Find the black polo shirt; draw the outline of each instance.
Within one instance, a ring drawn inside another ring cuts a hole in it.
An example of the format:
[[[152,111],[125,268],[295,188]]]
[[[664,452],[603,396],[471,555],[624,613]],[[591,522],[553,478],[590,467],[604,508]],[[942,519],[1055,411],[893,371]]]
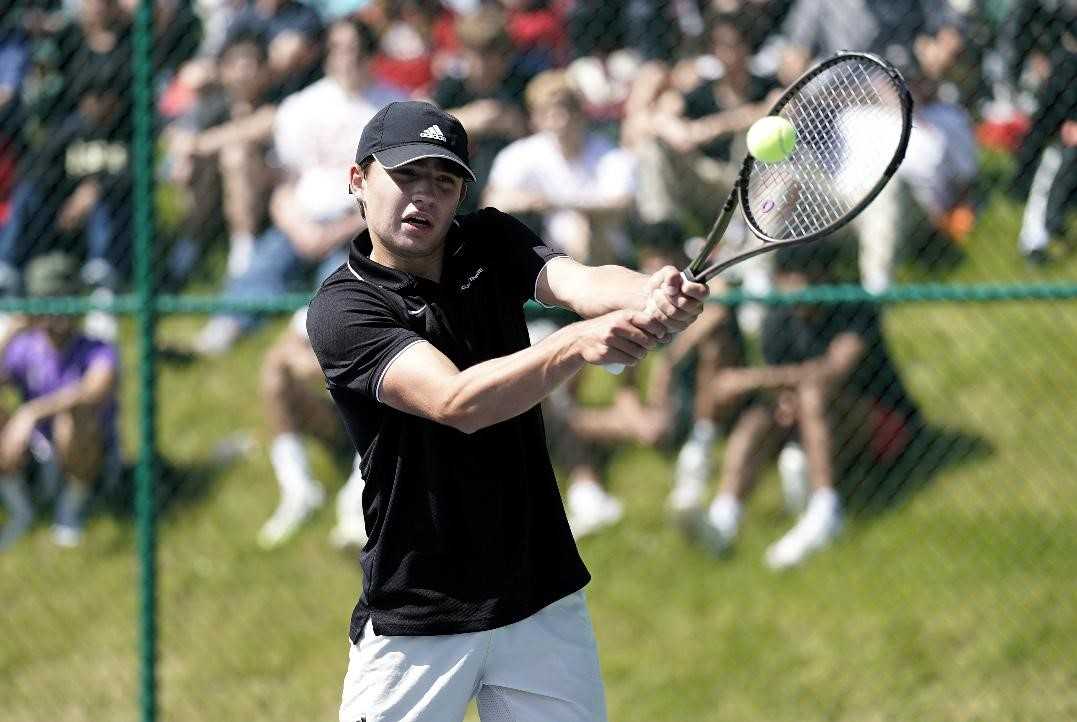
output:
[[[307,323],[311,341],[327,380],[327,385],[362,461],[364,514],[370,539],[359,557],[364,575],[363,593],[352,615],[350,635],[355,642],[369,617],[377,634],[418,635],[475,632],[514,623],[584,586],[590,579],[571,535],[548,454],[540,407],[469,435],[446,426],[392,409],[377,400],[381,381],[392,361],[413,343],[430,342],[462,369],[516,352],[530,345],[522,309],[544,264],[559,255],[515,218],[490,208],[458,217],[448,237],[441,283],[382,266],[370,260],[370,239],[366,231],[353,242],[349,261],[325,281],[310,304]]]

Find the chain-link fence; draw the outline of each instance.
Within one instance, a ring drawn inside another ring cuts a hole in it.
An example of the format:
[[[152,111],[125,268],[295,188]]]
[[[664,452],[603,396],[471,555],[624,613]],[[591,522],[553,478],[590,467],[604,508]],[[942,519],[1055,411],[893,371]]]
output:
[[[917,103],[908,155],[894,180],[853,225],[820,247],[766,255],[724,273],[701,321],[629,375],[591,369],[544,404],[547,432],[571,524],[594,579],[588,589],[613,720],[1057,720],[1077,718],[1077,608],[1074,601],[1077,341],[1077,5],[1072,0],[915,2],[775,0],[486,1],[478,0],[0,0],[0,341],[5,404],[0,415],[0,720],[334,719],[347,658],[346,622],[361,585],[355,550],[364,543],[363,480],[306,336],[303,308],[319,281],[338,267],[365,222],[346,182],[361,127],[388,101],[427,97],[459,117],[469,132],[476,176],[460,212],[492,205],[517,216],[577,260],[649,270],[683,264],[713,219],[745,151],[744,132],[813,60],[844,48],[880,53],[904,73]],[[537,307],[529,310],[534,336],[571,320]]]

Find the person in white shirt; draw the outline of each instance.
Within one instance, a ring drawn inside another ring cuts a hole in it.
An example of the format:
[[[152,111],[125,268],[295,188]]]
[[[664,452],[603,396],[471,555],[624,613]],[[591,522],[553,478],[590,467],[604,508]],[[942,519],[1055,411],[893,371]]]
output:
[[[485,195],[485,203],[508,213],[533,213],[541,216],[544,235],[551,243],[579,261],[594,264],[624,261],[630,252],[624,223],[633,206],[637,175],[635,158],[611,140],[589,128],[581,96],[563,71],[546,71],[527,84],[526,99],[535,133],[504,148],[495,159]]]
[[[370,57],[377,43],[372,31],[357,20],[337,20],[328,29],[324,78],[287,97],[276,112],[273,135],[274,150],[285,179],[272,191],[269,210],[271,225],[257,240],[248,269],[228,282],[224,295],[236,298],[262,298],[282,294],[298,285],[307,289],[312,272],[319,282],[344,261],[344,244],[365,228],[365,223],[340,178],[347,176],[350,147],[356,128],[362,128],[382,106],[404,97],[403,91],[374,81],[369,69]],[[195,351],[209,355],[222,354],[244,333],[254,327],[257,318],[249,315],[228,315],[212,318],[195,341]]]

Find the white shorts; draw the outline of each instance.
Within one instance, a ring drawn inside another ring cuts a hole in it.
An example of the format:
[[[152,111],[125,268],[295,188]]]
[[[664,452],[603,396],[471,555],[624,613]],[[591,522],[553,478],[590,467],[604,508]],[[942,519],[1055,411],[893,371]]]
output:
[[[606,707],[594,633],[582,590],[551,604],[530,617],[507,626],[483,632],[430,636],[378,636],[368,620],[359,643],[351,646],[339,717],[340,722],[461,722],[471,699],[476,698],[481,722],[606,722]]]

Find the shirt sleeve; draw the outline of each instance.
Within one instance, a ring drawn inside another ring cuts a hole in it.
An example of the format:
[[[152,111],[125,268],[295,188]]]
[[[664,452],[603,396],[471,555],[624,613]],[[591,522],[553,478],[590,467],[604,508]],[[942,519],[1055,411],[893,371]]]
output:
[[[547,245],[543,239],[517,218],[493,208],[484,208],[472,216],[473,222],[481,223],[485,226],[480,232],[486,240],[486,249],[495,267],[495,272],[512,300],[521,304],[530,299],[535,299],[535,288],[538,277],[544,266],[551,260],[566,254]]]
[[[119,356],[116,347],[107,343],[94,343],[87,353],[85,365],[87,369],[96,365],[106,365],[116,371],[119,367]]]
[[[392,363],[406,348],[425,340],[402,322],[384,299],[363,289],[345,294],[339,289],[323,287],[311,302],[307,318],[307,331],[313,348],[323,371],[329,389],[347,389],[373,401],[377,401],[382,378]]]

